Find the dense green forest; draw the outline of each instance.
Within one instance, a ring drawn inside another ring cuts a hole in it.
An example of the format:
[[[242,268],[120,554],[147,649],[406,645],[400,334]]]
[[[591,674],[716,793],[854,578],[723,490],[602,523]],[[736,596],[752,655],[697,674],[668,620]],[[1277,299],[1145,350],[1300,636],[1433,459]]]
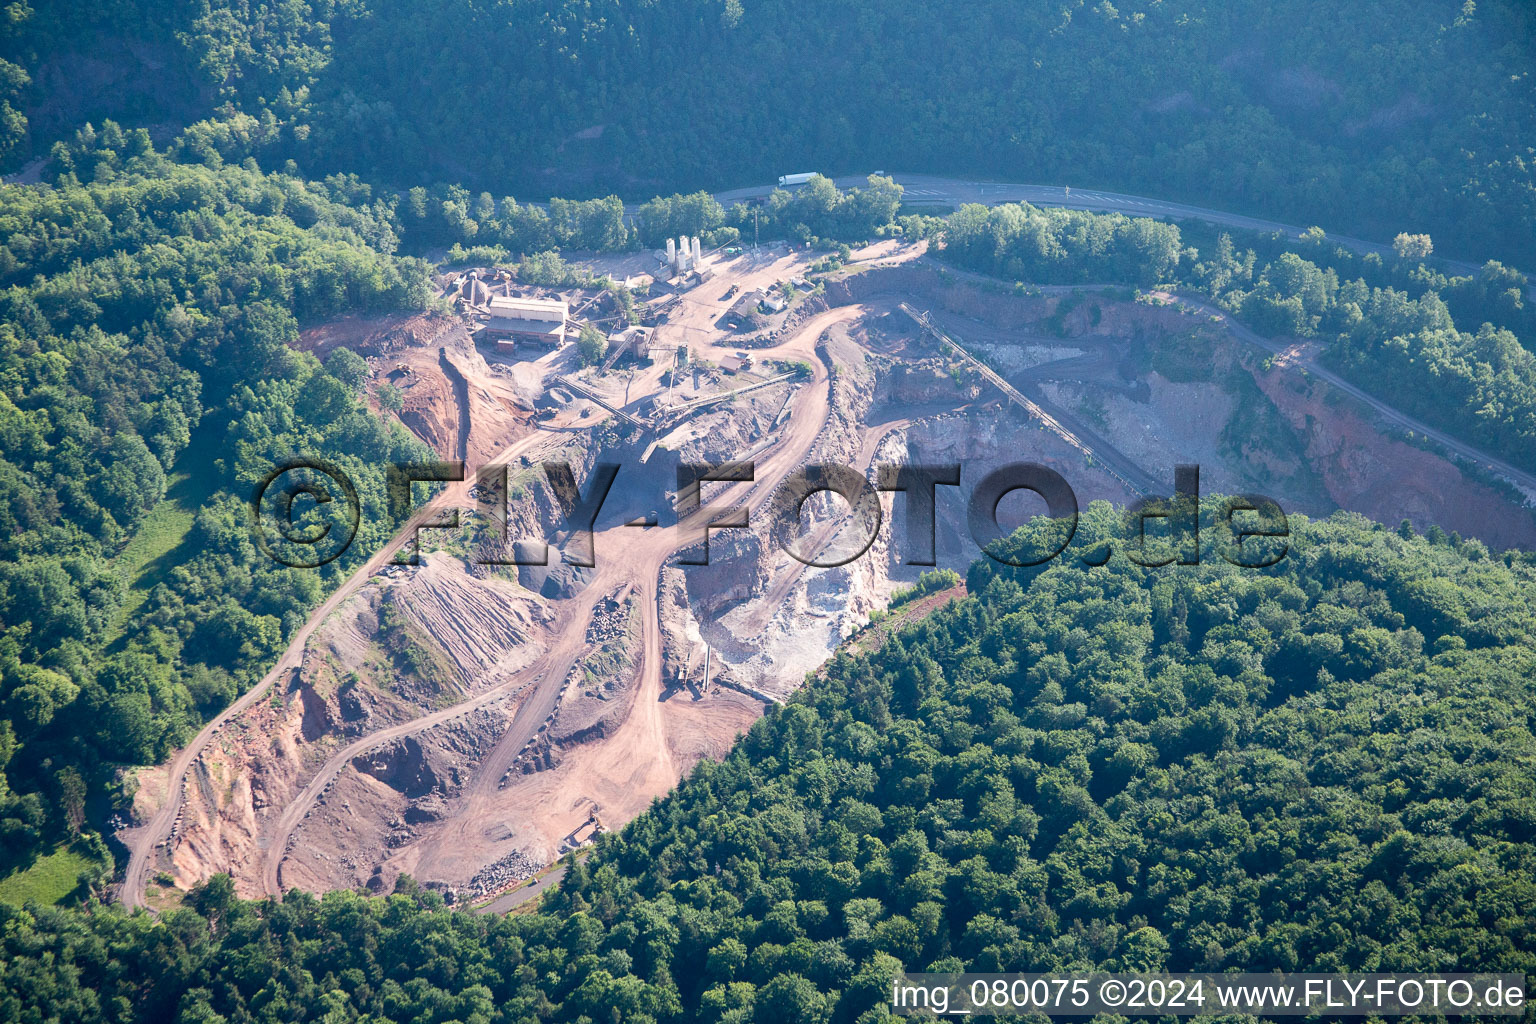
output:
[[[840,654],[787,705],[768,714],[721,764],[705,760],[676,791],[576,864],[535,913],[490,918],[452,911],[407,880],[388,899],[347,892],[240,903],[221,876],[160,917],[0,907],[0,1017],[22,1020],[101,1021],[726,1022],[790,1024],[881,1020],[895,970],[1216,970],[1235,968],[1388,971],[1471,969],[1536,973],[1536,717],[1529,680],[1536,667],[1531,560],[1491,556],[1479,542],[1421,538],[1342,514],[1322,523],[1294,519],[1291,555],[1268,571],[1213,564],[1146,571],[1117,558],[1101,569],[1064,561],[1026,575],[984,559],[970,569],[967,596],[894,634],[872,654]],[[1120,534],[1120,513],[1097,503],[1083,515],[1084,544]]]
[[[774,189],[761,203],[724,208],[709,192],[658,196],[638,206],[628,218],[618,195],[586,200],[551,199],[547,205],[520,203],[510,196],[497,199],[488,192],[473,193],[462,186],[442,184],[408,189],[398,206],[398,217],[405,245],[421,248],[449,246],[489,247],[502,253],[535,253],[564,249],[614,252],[641,246],[661,247],[669,236],[697,235],[711,248],[758,236],[763,240],[788,239],[802,244],[875,238],[905,225],[918,228],[935,219],[909,215],[899,218],[902,190],[890,177],[870,175],[865,187],[842,190],[820,174],[796,190]]]
[[[292,349],[299,319],[424,305],[428,296],[425,264],[397,256],[389,210],[341,202],[324,187],[236,166],[219,169],[173,163],[154,151],[146,134],[107,124],[58,154],[70,168],[53,187],[0,188],[0,625],[0,874],[44,848],[73,839],[105,819],[118,765],[151,763],[165,757],[269,667],[287,637],[336,578],[391,531],[383,474],[389,462],[422,457],[426,448],[368,412],[358,396],[366,368],[344,349],[324,366]],[[354,552],[318,572],[289,572],[256,550],[245,508],[261,474],[291,455],[322,456],[343,466],[356,482],[366,511]],[[86,835],[98,871],[111,867],[97,841]]]
[[[308,177],[351,172],[399,188],[450,181],[496,194],[645,196],[674,188],[731,188],[802,168],[860,174],[876,167],[1125,189],[1388,239],[1400,231],[1430,231],[1447,254],[1528,263],[1536,253],[1536,157],[1531,146],[1533,9],[1521,0],[1362,0],[1342,6],[1317,0],[1001,0],[808,5],[781,0],[669,0],[647,4],[349,0],[132,4],[26,0],[8,5],[0,22],[0,160],[14,168],[89,119],[158,127],[195,124],[178,145],[196,159],[238,161],[253,154],[268,168],[293,159]]]
[[[1183,249],[1179,227],[1142,218],[1059,209],[1041,209],[1025,204],[1001,204],[993,208],[968,203],[945,220],[942,232],[944,258],[960,266],[1019,282],[1058,284],[1109,282],[1151,285],[1176,280]]]

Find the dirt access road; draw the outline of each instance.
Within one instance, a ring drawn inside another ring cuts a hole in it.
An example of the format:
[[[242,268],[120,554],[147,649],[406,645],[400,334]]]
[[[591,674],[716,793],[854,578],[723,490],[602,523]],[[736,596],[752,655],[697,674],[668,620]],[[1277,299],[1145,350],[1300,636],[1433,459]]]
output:
[[[1536,477],[1420,421],[1376,398],[1310,358],[1293,354],[1291,346],[1266,339],[1198,296],[1180,292],[1176,296],[1181,303],[1220,322],[1237,338],[1277,356],[1289,357],[1290,366],[1314,375],[1332,386],[1362,402],[1390,421],[1410,431],[1425,436],[1455,455],[1507,479],[1530,499],[1536,502]]]
[[[120,897],[129,909],[144,906],[145,888],[156,851],[175,830],[184,807],[185,787],[190,770],[220,731],[301,666],[305,647],[316,628],[396,555],[418,526],[436,518],[444,509],[465,503],[473,475],[470,480],[449,485],[437,498],[416,512],[392,540],[342,584],[305,622],[271,670],[254,686],[208,723],[171,762],[163,805],[143,827],[123,836],[131,849]],[[719,285],[707,285],[684,297],[684,311],[665,332],[696,349],[700,335],[710,336],[712,322],[730,303],[715,298],[706,290]],[[743,288],[760,287],[791,275],[794,258],[788,254],[758,253],[737,258]],[[403,726],[401,734],[437,724],[514,693],[529,681],[522,676],[504,682],[473,700]],[[859,314],[855,308],[845,308],[807,324],[793,339],[761,355],[813,355],[817,333],[829,322]],[[540,429],[518,440],[480,468],[489,469],[504,465],[546,441],[553,431]],[[820,388],[810,388],[812,404],[821,406],[819,416],[795,417],[799,429],[779,442],[809,449],[815,435],[805,436],[804,423],[824,421],[826,396]],[[300,804],[312,805],[313,790],[323,791],[324,784],[305,788],[309,799],[295,802],[282,817],[284,835],[268,848],[280,854],[303,814]],[[527,702],[529,721],[542,721],[563,673],[550,672],[551,686],[537,688]],[[496,763],[514,755],[527,739],[518,728],[496,749]],[[366,738],[348,748],[354,756],[372,744]],[[658,378],[665,368],[659,363],[643,376]],[[271,890],[276,888],[272,874],[264,870]],[[378,736],[373,741],[380,744],[396,736]],[[654,573],[649,589],[654,607]],[[632,531],[622,541],[633,543]],[[824,381],[825,367],[817,370]]]
[[[448,508],[466,502],[472,480],[449,484],[441,494],[418,510],[388,543],[353,573],[302,625],[272,669],[258,683],[206,725],[173,761],[168,779],[165,803],[133,839],[120,897],[129,910],[144,905],[144,891],[153,854],[170,834],[183,807],[184,786],[188,771],[222,727],[253,705],[281,678],[300,669],[307,642],[317,626],[396,556],[402,545],[413,537],[417,527],[440,516]],[[536,432],[514,442],[486,467],[504,465],[548,438],[544,432]]]
[[[262,873],[269,891],[279,891],[281,863],[288,841],[326,783],[347,761],[369,748],[443,722],[531,687],[510,729],[477,771],[433,842],[420,844],[422,865],[445,863],[490,807],[506,767],[549,716],[570,666],[582,650],[583,630],[571,626],[591,603],[627,583],[639,591],[644,641],[634,701],[623,724],[594,751],[593,769],[609,786],[645,803],[670,788],[677,776],[667,746],[660,696],[659,628],[656,605],[656,572],[683,541],[676,528],[645,531],[616,527],[598,534],[598,546],[633,557],[599,560],[600,575],[572,605],[563,633],[568,636],[539,667],[506,679],[474,699],[355,742],[336,757],[282,813],[278,833],[267,845]],[[249,708],[281,678],[301,665],[305,645],[316,627],[388,561],[417,526],[467,498],[468,482],[454,485],[414,515],[405,528],[314,612],[266,677],[205,727],[172,762],[164,805],[131,839],[122,900],[130,908],[144,905],[144,888],[156,850],[174,830],[182,810],[187,773],[223,726]],[[727,486],[714,501],[759,506],[781,479],[805,460],[827,418],[826,368],[814,351],[817,338],[830,324],[863,315],[865,307],[844,306],[812,318],[781,345],[759,351],[759,356],[804,358],[814,367],[815,383],[801,390],[786,431],[760,461],[758,481]],[[1536,493],[1536,478],[1510,467],[1379,402],[1320,367],[1302,361],[1305,368],[1403,426],[1428,436],[1461,456],[1479,461]],[[687,296],[673,338],[686,343],[724,308],[724,301],[695,292]],[[1221,320],[1241,339],[1278,355],[1285,349],[1263,339],[1199,299],[1180,297],[1189,307]],[[789,260],[758,257],[749,264],[752,280],[765,283],[788,274]],[[551,431],[539,430],[506,447],[486,467],[506,463],[547,440]]]

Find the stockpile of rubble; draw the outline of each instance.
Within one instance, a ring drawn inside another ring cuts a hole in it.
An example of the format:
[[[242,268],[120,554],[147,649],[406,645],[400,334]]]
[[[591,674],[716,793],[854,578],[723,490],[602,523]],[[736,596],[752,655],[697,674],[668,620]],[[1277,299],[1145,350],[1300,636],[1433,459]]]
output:
[[[589,647],[595,647],[616,639],[628,631],[632,614],[632,604],[626,600],[627,594],[621,593],[605,597],[594,606],[591,612],[585,638]]]
[[[409,585],[391,590],[406,616],[447,659],[459,674],[454,682],[469,693],[484,684],[491,669],[526,663],[537,650],[536,630],[543,620],[535,602],[504,580],[471,577],[457,560],[435,555],[416,571]]]
[[[462,897],[477,899],[498,891],[531,877],[541,868],[519,850],[513,852],[480,869],[458,893]]]
[[[659,602],[660,631],[662,647],[662,683],[668,690],[682,687],[689,678],[690,664],[696,650],[702,649],[702,638],[688,602],[687,583],[684,571],[677,566],[667,565],[662,568],[660,576]]]
[[[457,323],[456,318],[429,314],[412,318],[371,336],[355,347],[359,354],[366,356],[383,356],[430,345],[445,331]]]

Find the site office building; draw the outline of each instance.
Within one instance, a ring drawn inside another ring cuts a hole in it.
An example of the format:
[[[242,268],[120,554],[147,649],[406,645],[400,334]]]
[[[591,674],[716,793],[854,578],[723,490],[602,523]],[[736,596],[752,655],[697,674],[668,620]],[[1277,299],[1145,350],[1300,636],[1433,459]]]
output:
[[[492,297],[489,304],[490,318],[485,328],[486,335],[495,340],[498,347],[510,349],[518,342],[527,342],[557,348],[565,342],[569,307],[565,300],[515,297]]]

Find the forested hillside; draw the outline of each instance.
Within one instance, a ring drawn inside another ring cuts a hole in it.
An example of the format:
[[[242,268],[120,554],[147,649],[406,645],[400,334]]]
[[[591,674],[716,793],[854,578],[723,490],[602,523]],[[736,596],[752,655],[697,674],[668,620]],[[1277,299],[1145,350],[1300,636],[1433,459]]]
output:
[[[0,189],[0,642],[0,873],[29,861],[42,847],[71,840],[105,819],[118,765],[150,763],[165,757],[269,667],[289,635],[334,580],[392,529],[384,491],[384,466],[423,454],[421,444],[370,414],[359,399],[361,359],[333,358],[325,367],[291,349],[299,321],[351,311],[419,307],[427,301],[425,264],[396,256],[389,209],[344,203],[321,187],[237,167],[214,169],[172,163],[153,151],[147,135],[110,124],[59,155],[72,168],[53,187]],[[366,507],[358,550],[317,573],[288,571],[257,551],[245,509],[259,477],[278,461],[299,453],[346,465]]]
[[[79,4],[34,0],[7,7],[0,72],[0,157],[14,167],[84,121],[108,117],[167,130],[200,121],[183,146],[202,159],[256,157],[272,168],[291,158],[310,177],[348,171],[400,188],[449,180],[497,194],[647,196],[660,189],[733,187],[802,168],[860,174],[879,167],[1139,191],[1375,237],[1429,230],[1445,254],[1529,263],[1536,254],[1536,186],[1532,169],[1531,6],[1518,0],[1364,0],[1342,6],[1317,0],[1066,0],[801,4],[782,0],[666,0],[652,4],[346,0],[286,0],[265,4]]]
[[[839,656],[789,704],[760,721],[722,764],[705,760],[674,794],[601,844],[534,913],[485,918],[451,911],[407,881],[387,900],[345,892],[242,904],[219,877],[161,918],[0,908],[0,1017],[37,1005],[73,1021],[721,1021],[784,1024],[881,1020],[894,970],[1221,970],[1232,968],[1391,971],[1466,969],[1536,972],[1536,736],[1532,735],[1536,616],[1529,559],[1492,558],[1480,543],[1432,542],[1342,514],[1324,523],[1294,522],[1293,553],[1270,571],[1211,564],[1143,571],[1118,559],[1100,570],[1062,563],[1028,577],[980,560],[968,577],[970,593],[861,657]],[[1090,541],[1119,533],[1119,513],[1096,503],[1081,524]]]

